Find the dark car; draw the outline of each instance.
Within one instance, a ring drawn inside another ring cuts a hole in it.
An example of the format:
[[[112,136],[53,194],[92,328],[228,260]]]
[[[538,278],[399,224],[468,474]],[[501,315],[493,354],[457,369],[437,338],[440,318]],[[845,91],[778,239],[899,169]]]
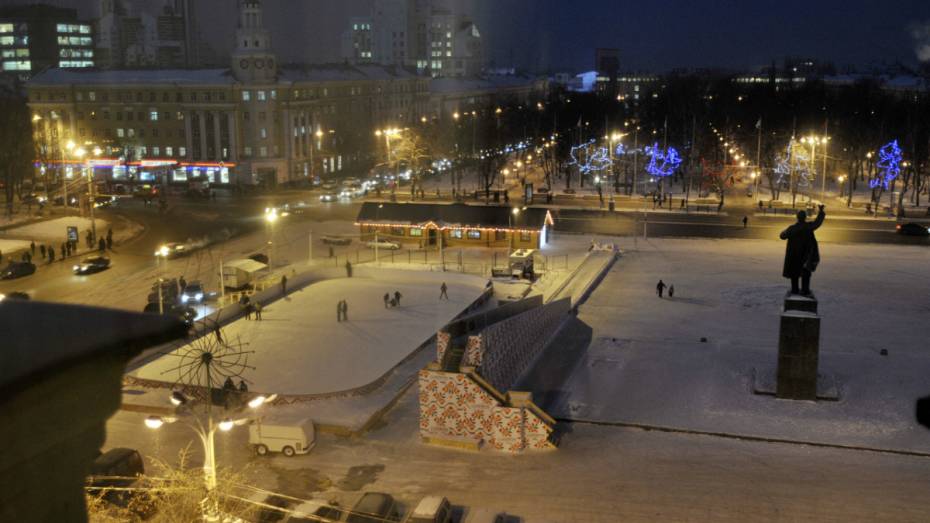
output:
[[[24,292],[19,291],[15,291],[7,294],[0,294],[0,302],[7,300],[20,300],[27,301],[31,299],[28,294]]]
[[[265,264],[267,265],[269,260],[268,256],[266,254],[260,253],[255,253],[257,254],[250,255],[248,258],[254,261]]]
[[[112,205],[116,202],[117,198],[114,196],[96,196],[94,199],[94,208],[103,208],[108,207]]]
[[[203,302],[205,294],[202,284],[198,281],[195,280],[188,283],[180,295],[181,304],[198,304]]]
[[[896,229],[899,234],[907,236],[930,236],[930,229],[926,226],[921,224],[910,222],[912,223],[897,224]]]
[[[168,316],[173,316],[177,318],[188,326],[191,326],[196,318],[196,310],[191,307],[184,305],[175,305],[167,304],[162,306],[162,314]],[[144,307],[143,312],[147,313],[158,314],[159,312],[159,304],[156,302],[150,302]]]
[[[77,207],[79,203],[77,196],[68,196],[68,206]],[[53,199],[53,204],[56,206],[64,206],[64,196],[59,196]]]
[[[25,262],[11,262],[0,274],[0,278],[5,280],[14,279],[30,275],[35,273],[36,267],[34,264]]]
[[[83,259],[79,264],[73,266],[73,272],[77,275],[83,275],[97,273],[110,267],[110,259],[105,256],[94,256]]]
[[[380,523],[386,521],[400,521],[400,516],[396,502],[392,496],[388,494],[372,492],[366,492],[355,505],[346,521],[349,523]]]
[[[87,492],[92,495],[97,496],[108,502],[121,507],[130,507],[141,516],[145,517],[151,509],[151,503],[132,503],[137,498],[148,495],[143,491],[123,490],[133,487],[145,473],[143,458],[137,450],[126,448],[114,448],[98,456],[93,462],[88,480]]]

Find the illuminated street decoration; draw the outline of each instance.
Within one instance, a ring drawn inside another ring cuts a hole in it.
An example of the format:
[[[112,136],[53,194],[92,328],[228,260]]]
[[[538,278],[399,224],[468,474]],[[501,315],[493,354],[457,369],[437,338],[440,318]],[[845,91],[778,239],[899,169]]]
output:
[[[615,147],[614,152],[614,156],[621,156],[625,154],[626,150],[624,144],[620,143],[618,143]]]
[[[594,174],[609,170],[612,166],[613,162],[610,156],[610,150],[606,147],[594,147],[595,139],[588,142],[572,147],[570,153],[570,160],[568,165],[577,165],[581,175]],[[578,151],[583,151],[579,155]]]
[[[646,167],[646,171],[651,175],[655,177],[666,177],[671,176],[680,165],[682,161],[676,149],[671,147],[664,151],[658,147],[657,142],[654,145],[646,148],[645,152],[650,157],[650,161]]]
[[[776,176],[776,183],[780,185],[790,184],[793,170],[796,181],[797,187],[809,187],[812,179],[810,156],[799,142],[791,140],[786,148],[784,155],[776,155],[776,163],[774,169]]]
[[[878,171],[878,177],[870,181],[870,188],[876,188],[881,185],[884,190],[888,190],[891,182],[900,174],[900,167],[902,159],[902,153],[897,140],[895,140],[883,146],[878,153],[878,160],[876,164]]]

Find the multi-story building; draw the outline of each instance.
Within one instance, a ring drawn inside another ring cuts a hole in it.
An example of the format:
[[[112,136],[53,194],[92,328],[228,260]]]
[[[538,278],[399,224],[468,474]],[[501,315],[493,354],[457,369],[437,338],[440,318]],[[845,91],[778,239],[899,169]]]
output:
[[[100,157],[85,160],[97,167],[94,174],[116,180],[185,182],[193,179],[222,184],[274,184],[299,182],[315,175],[327,175],[369,162],[368,152],[377,150],[374,129],[410,125],[427,112],[429,104],[429,80],[397,67],[370,65],[328,65],[281,69],[271,48],[271,37],[263,26],[260,0],[242,0],[231,69],[81,71],[50,68],[27,83],[30,107],[37,117],[36,125],[60,127],[59,140],[73,140],[89,151],[99,147]]]
[[[481,73],[484,62],[482,36],[477,26],[468,16],[454,11],[438,0],[376,0],[373,6],[370,28],[372,39],[372,58],[375,63],[413,67],[419,72],[433,76],[474,76]]]
[[[368,63],[373,63],[373,51],[372,28],[371,19],[366,17],[354,17],[350,19],[349,29],[343,33],[342,42],[342,58],[349,63],[355,64]]]
[[[25,6],[0,8],[0,58],[2,65],[2,72],[14,74],[24,79],[48,67],[65,67],[72,68],[93,67],[95,63],[92,24],[79,20],[75,9],[62,8],[41,4]]]
[[[188,0],[175,0],[174,5],[163,5],[161,14],[154,16],[144,11],[136,12],[131,0],[100,0],[101,17],[96,21],[98,66],[110,69],[152,67],[168,68],[183,67],[194,67],[203,65],[205,55],[203,42],[197,37],[193,17],[193,10]]]

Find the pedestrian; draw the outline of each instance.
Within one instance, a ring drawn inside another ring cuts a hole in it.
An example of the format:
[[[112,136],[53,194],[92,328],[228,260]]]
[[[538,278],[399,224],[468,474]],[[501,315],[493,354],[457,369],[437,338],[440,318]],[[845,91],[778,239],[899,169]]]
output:
[[[183,275],[179,278],[178,282],[182,293],[186,290],[187,283]]]
[[[33,241],[31,241],[30,247],[31,255],[33,256],[35,255],[36,247],[35,242]]]
[[[683,209],[684,209],[685,206],[685,202],[684,198],[682,198],[680,204],[680,208]]]
[[[246,320],[251,320],[251,314],[252,310],[249,298],[248,296],[243,294],[240,299],[240,304],[246,316]]]
[[[286,295],[287,291],[287,279],[286,275],[282,275],[281,282],[280,281],[282,291],[282,295]]]
[[[666,287],[666,284],[660,279],[656,286],[656,291],[659,298],[663,298],[663,293]]]
[[[248,387],[244,379],[240,379],[240,382],[238,388],[239,392],[242,393],[248,392]]]
[[[43,244],[42,243],[39,247],[41,256],[42,259],[46,258],[46,246]]]
[[[337,322],[341,322],[342,320],[342,301],[340,300],[337,304]]]
[[[256,301],[254,304],[255,319],[258,321],[262,321],[262,312],[263,308],[260,302]]]
[[[93,239],[92,234],[90,230],[87,230],[86,233],[85,238],[88,250],[93,248]]]
[[[71,253],[67,251],[67,243],[62,243],[61,246],[61,250],[62,255],[61,257],[63,261],[66,257],[70,257]]]
[[[106,247],[108,250],[112,250],[113,241],[112,234],[112,230],[109,230],[106,236]]]
[[[224,380],[223,389],[226,390],[236,390],[235,384],[234,383],[231,377],[227,377],[225,381]]]
[[[385,293],[383,297],[384,304],[385,308],[388,308],[389,306],[390,297],[389,293]]]
[[[674,286],[673,284],[669,286],[668,291],[668,296],[669,298],[673,298],[674,294]]]
[[[395,291],[394,296],[398,306],[400,305],[401,298],[402,296],[400,292],[399,291]]]
[[[348,279],[352,277],[352,264],[347,260],[345,266]]]
[[[747,228],[748,220],[748,216],[744,216],[742,219],[743,227],[744,229]]]
[[[390,299],[389,303],[391,308],[397,307],[398,305],[398,301],[395,299],[397,298],[390,298]]]
[[[441,291],[439,299],[444,299],[448,300],[447,287],[446,283],[442,282],[440,289]]]
[[[344,321],[348,321],[348,315],[347,317],[348,309],[347,300],[342,300],[342,304],[341,308],[342,312],[342,320]]]
[[[104,239],[100,237],[98,244],[98,249],[101,255],[104,253],[106,249],[106,243]]]
[[[55,253],[54,249],[51,245],[48,249],[49,263],[51,263],[55,261]]]
[[[329,251],[329,258],[333,258],[334,256],[334,250],[332,246],[330,246],[328,247]]]

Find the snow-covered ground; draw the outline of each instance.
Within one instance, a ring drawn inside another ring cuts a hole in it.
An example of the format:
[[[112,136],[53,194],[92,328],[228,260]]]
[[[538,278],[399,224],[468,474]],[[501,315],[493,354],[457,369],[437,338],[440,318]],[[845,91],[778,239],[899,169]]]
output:
[[[550,391],[549,413],[561,418],[606,422],[626,422],[694,430],[849,445],[930,452],[930,434],[914,422],[914,400],[930,393],[930,354],[927,350],[930,283],[930,250],[921,247],[821,244],[822,263],[812,281],[822,315],[820,373],[834,376],[841,394],[838,402],[796,402],[751,394],[753,372],[773,372],[776,364],[780,308],[788,283],[780,276],[784,247],[782,242],[731,240],[683,240],[661,239],[626,246],[625,255],[580,310],[579,319],[593,329],[591,344],[583,352],[571,378],[556,391]],[[654,287],[660,278],[676,287],[674,299],[657,299]],[[887,357],[878,355],[881,348],[890,351]]]
[[[0,239],[0,253],[8,256],[13,254],[15,252],[28,249],[30,246],[30,241],[16,240]]]
[[[83,242],[84,236],[91,227],[91,219],[74,216],[68,216],[44,221],[10,229],[4,232],[4,236],[19,238],[26,238],[56,242],[63,241],[67,238],[67,227],[72,226],[77,227],[78,231],[79,241]],[[107,221],[100,219],[96,219],[96,224],[98,235],[105,235],[108,225]]]
[[[396,271],[385,269],[357,269],[354,277],[323,281],[306,287],[264,307],[262,321],[239,320],[224,328],[224,338],[244,343],[243,350],[253,351],[247,363],[256,368],[243,374],[252,382],[250,390],[281,394],[311,394],[346,390],[372,383],[408,355],[478,297],[485,286],[486,279],[460,274],[429,272]],[[139,377],[164,381],[176,381],[179,372],[170,370],[178,366],[178,358],[168,354],[132,373]],[[396,291],[402,294],[400,307],[387,309],[382,295]],[[348,322],[336,322],[336,303],[345,299],[348,304]],[[448,300],[439,300],[441,282],[448,284]]]

